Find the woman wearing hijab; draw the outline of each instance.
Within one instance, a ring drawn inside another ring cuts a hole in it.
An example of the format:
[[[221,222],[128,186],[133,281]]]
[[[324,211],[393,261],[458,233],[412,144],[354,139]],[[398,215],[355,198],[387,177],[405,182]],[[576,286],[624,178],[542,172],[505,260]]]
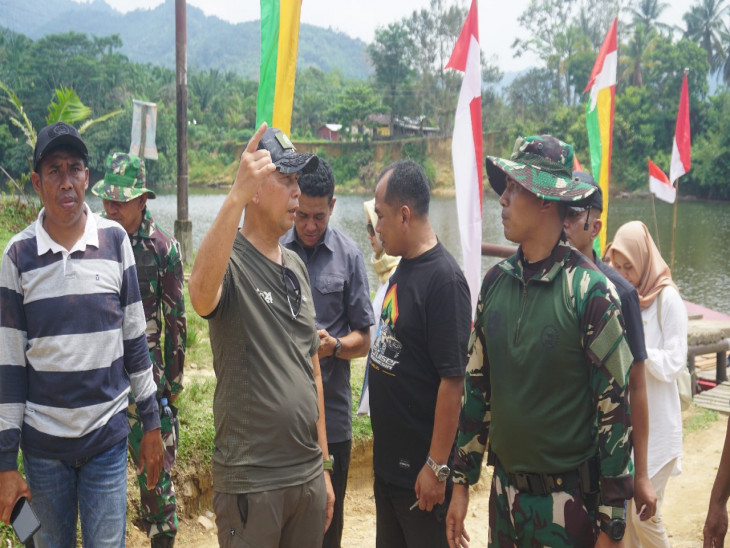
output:
[[[374,229],[377,222],[377,216],[375,212],[375,200],[372,199],[363,203],[364,210],[367,222],[366,227],[369,241],[373,250],[371,262],[380,284],[373,300],[373,307],[375,322],[370,328],[370,340],[375,342],[383,302],[388,285],[389,278],[395,270],[401,258],[386,254]],[[359,415],[369,414],[368,373],[368,368],[366,365],[365,376],[361,393],[361,398],[357,413]]]
[[[620,227],[615,236],[609,253],[612,265],[628,281],[636,288],[639,298],[648,357],[646,361],[646,385],[649,410],[648,472],[657,495],[657,510],[655,516],[646,521],[640,522],[630,500],[627,512],[627,526],[624,547],[670,547],[669,541],[660,515],[665,488],[670,477],[681,473],[682,435],[681,405],[676,380],[686,367],[687,351],[687,312],[667,265],[662,258],[645,225],[639,221],[632,221]]]

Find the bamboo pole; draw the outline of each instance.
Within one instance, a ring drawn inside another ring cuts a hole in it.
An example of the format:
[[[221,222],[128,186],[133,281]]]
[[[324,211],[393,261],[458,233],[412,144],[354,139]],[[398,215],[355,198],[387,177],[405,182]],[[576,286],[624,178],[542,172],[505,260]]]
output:
[[[659,235],[657,217],[655,207],[655,200],[654,195],[650,190],[650,194],[652,207],[653,218],[655,226],[655,242],[661,255],[661,248],[660,246]]]

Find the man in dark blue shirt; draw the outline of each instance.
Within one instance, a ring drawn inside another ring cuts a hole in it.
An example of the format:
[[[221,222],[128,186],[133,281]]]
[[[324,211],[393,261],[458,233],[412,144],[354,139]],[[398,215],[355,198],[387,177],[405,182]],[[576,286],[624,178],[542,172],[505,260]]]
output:
[[[350,359],[367,355],[370,343],[369,328],[374,322],[366,273],[362,253],[354,241],[328,224],[336,201],[334,197],[334,178],[330,166],[321,158],[316,172],[301,175],[299,179],[301,194],[294,225],[281,239],[281,244],[297,253],[306,265],[310,278],[316,314],[316,324],[321,343],[318,352],[323,380],[328,448],[334,462],[331,477],[336,499],[332,523],[324,538],[323,547],[339,548],[343,529],[344,500],[350,459],[352,434],[351,419]]]
[[[583,207],[570,207],[564,222],[564,229],[569,242],[591,260],[615,286],[620,297],[622,314],[625,323],[626,337],[634,359],[629,378],[629,395],[631,407],[632,437],[634,452],[635,475],[634,490],[633,511],[643,521],[655,515],[657,497],[649,478],[647,467],[648,435],[648,406],[645,383],[645,361],[647,357],[644,340],[643,327],[637,292],[616,270],[599,259],[593,249],[593,240],[601,232],[602,222],[600,218],[603,207],[602,192],[591,175],[581,171],[574,171],[573,176],[597,188],[590,203]],[[629,516],[630,507],[627,511],[627,522],[635,516]]]

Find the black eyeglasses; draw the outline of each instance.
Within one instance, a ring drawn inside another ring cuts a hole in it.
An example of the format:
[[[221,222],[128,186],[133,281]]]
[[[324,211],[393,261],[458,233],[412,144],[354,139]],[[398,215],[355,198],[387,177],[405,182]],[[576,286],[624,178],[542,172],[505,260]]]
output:
[[[370,237],[375,237],[375,231],[373,226],[371,223],[367,223],[367,231]]]
[[[284,283],[287,301],[292,316],[292,320],[296,319],[301,309],[302,299],[301,287],[298,279],[295,273],[284,264],[284,257],[282,252],[282,278]]]

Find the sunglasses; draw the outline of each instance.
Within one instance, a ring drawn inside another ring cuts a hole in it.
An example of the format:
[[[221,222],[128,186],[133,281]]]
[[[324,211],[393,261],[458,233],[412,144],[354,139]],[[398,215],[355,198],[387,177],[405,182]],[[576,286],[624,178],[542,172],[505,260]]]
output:
[[[282,279],[284,283],[287,301],[292,316],[292,320],[296,319],[301,309],[302,299],[301,287],[298,279],[295,273],[284,264],[282,264]],[[283,253],[282,255],[282,263],[284,263]]]
[[[375,237],[375,231],[373,226],[371,223],[367,223],[366,227],[367,229],[367,231],[370,237]]]

